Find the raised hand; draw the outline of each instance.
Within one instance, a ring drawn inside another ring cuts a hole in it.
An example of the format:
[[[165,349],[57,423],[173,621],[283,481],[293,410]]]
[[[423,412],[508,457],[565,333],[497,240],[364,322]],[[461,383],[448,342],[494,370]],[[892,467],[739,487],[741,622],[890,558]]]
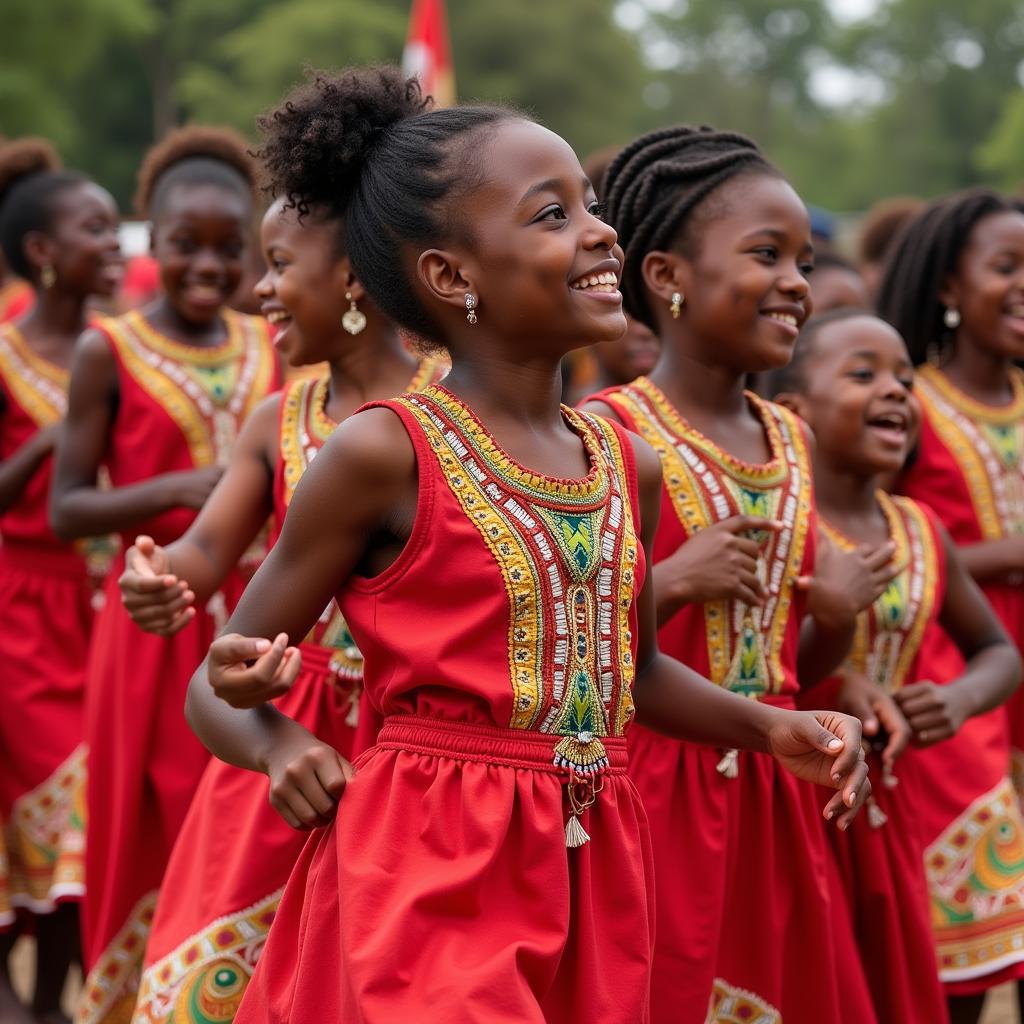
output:
[[[892,561],[896,546],[889,541],[876,548],[867,544],[851,551],[843,551],[823,536],[820,540],[814,575],[801,577],[796,580],[796,587],[808,592],[808,612],[819,622],[830,625],[840,625],[852,622],[861,611],[871,606],[897,574],[899,568]]]
[[[126,553],[124,569],[118,581],[124,607],[134,622],[143,630],[155,634],[168,636],[178,631],[195,617],[196,611],[194,607],[195,595],[189,588],[188,583],[170,572],[170,562],[166,551],[148,536],[140,535]]]
[[[861,723],[850,716],[828,711],[802,712],[791,711],[779,715],[768,733],[769,751],[786,769],[801,779],[837,790],[822,812],[827,820],[835,820],[841,830],[846,830],[871,792],[868,770],[862,745]]]
[[[221,636],[211,644],[207,662],[209,683],[218,697],[235,708],[254,708],[286,693],[294,682],[301,667],[301,654],[298,648],[289,646],[287,634],[279,634],[273,642],[264,638],[246,637],[234,633]]]

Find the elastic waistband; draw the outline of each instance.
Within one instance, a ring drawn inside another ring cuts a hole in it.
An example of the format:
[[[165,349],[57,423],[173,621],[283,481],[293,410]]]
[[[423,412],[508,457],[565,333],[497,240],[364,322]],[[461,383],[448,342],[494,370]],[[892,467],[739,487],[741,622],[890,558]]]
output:
[[[449,758],[464,761],[535,770],[565,777],[570,776],[570,768],[563,763],[556,763],[557,749],[565,744],[566,736],[419,716],[394,715],[386,717],[375,747]],[[629,762],[625,737],[594,737],[591,742],[600,744],[605,755],[599,771],[603,773],[624,773]]]
[[[67,577],[82,578],[87,577],[87,562],[76,549],[20,544],[6,540],[0,546],[0,565],[25,572],[44,574],[55,574]]]

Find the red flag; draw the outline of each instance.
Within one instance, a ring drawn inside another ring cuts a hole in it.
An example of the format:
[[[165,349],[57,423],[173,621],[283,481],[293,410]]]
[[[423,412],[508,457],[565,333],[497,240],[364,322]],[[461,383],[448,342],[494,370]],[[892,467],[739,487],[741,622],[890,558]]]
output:
[[[455,104],[455,86],[447,19],[444,0],[413,0],[409,29],[403,56],[403,69],[406,74],[418,76],[425,94],[433,96],[437,106],[442,107]]]

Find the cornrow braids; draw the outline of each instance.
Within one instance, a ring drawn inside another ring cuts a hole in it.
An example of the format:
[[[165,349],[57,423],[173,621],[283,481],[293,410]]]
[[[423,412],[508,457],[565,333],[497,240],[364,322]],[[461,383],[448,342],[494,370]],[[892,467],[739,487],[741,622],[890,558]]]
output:
[[[780,173],[767,161],[752,139],[737,133],[679,125],[648,133],[626,146],[610,165],[604,179],[604,197],[610,221],[618,233],[626,255],[620,286],[627,312],[653,329],[657,327],[645,293],[642,274],[642,260],[648,252],[666,249],[681,238],[687,252],[695,251],[694,215],[715,189],[741,174],[755,173],[776,176]]]
[[[903,229],[891,250],[881,282],[877,302],[879,315],[893,326],[904,337],[914,366],[928,361],[929,349],[935,344],[950,340],[950,332],[943,322],[944,306],[939,296],[949,276],[956,274],[961,256],[968,244],[974,227],[986,217],[1007,212],[1018,212],[1012,201],[989,189],[979,188],[964,191],[931,203]]]

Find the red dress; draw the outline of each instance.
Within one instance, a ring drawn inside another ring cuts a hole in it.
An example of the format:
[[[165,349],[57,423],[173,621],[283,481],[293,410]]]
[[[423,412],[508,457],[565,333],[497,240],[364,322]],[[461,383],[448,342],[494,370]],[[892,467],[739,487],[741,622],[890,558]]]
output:
[[[84,852],[85,823],[82,796],[86,761],[83,715],[87,653],[93,618],[91,602],[94,591],[83,546],[64,543],[53,534],[46,519],[53,459],[47,455],[15,504],[0,516],[0,649],[2,653],[3,703],[0,712],[0,821],[5,823],[6,859],[0,855],[0,889],[7,889],[6,901],[0,896],[0,925],[12,921],[11,906],[37,913],[53,912],[57,901],[81,898],[85,887]],[[35,354],[19,331],[11,324],[0,327],[0,460],[10,458],[41,429],[57,423],[65,414],[68,372]]]
[[[650,821],[656,876],[657,930],[652,987],[653,1024],[718,1024],[747,1020],[773,1024],[819,1024],[820,1020],[862,1022],[874,1020],[847,920],[835,912],[820,799],[814,787],[796,779],[766,754],[717,750],[670,739],[640,727],[630,733],[630,766]],[[631,384],[596,394],[660,454],[665,482],[661,516],[652,554],[655,565],[675,552],[694,531],[741,513],[784,521],[784,530],[755,537],[764,544],[760,568],[768,600],[761,610],[731,600],[684,606],[659,632],[660,649],[730,690],[789,708],[797,692],[796,663],[805,599],[792,590],[792,581],[813,569],[815,514],[805,429],[789,411],[749,395],[750,407],[764,425],[772,460],[756,467],[737,460],[692,428],[651,381],[642,377]]]
[[[227,609],[240,592],[243,580],[236,573],[204,612],[169,639],[139,631],[124,611],[116,584],[122,565],[119,559],[108,581],[108,599],[98,619],[90,662],[86,722],[90,764],[87,799],[90,827],[87,862],[88,895],[84,904],[85,965],[89,973],[77,1013],[78,1022],[119,1021],[129,1018],[136,998],[145,943],[167,858],[209,757],[184,720],[183,707],[187,683],[206,652]],[[117,362],[119,402],[105,460],[114,488],[170,472],[226,463],[242,420],[277,384],[277,364],[263,320],[225,311],[229,337],[220,347],[206,349],[181,344],[155,332],[138,311],[98,324]],[[139,532],[167,545],[183,533],[196,513],[177,507],[125,532],[129,544]]]
[[[146,951],[145,967],[134,1019],[139,1024],[215,1020],[221,1024],[231,1021],[264,944],[285,884],[308,836],[288,826],[268,802],[266,777],[213,759],[205,771],[170,858]],[[278,709],[350,758],[373,744],[380,721],[368,706],[359,709],[362,690],[362,657],[336,604],[332,601],[302,646],[302,670],[287,695],[275,702]],[[281,525],[300,477],[337,425],[327,415],[328,378],[293,381],[282,393],[279,418],[279,452],[274,475],[274,523]],[[437,363],[425,359],[410,384],[410,390],[418,390],[439,376]]]
[[[928,888],[923,857],[926,839],[922,824],[934,817],[935,789],[943,786],[950,773],[926,776],[921,763],[923,752],[910,747],[895,766],[896,786],[886,785],[878,755],[870,755],[874,794],[867,813],[861,814],[848,831],[826,830],[836,857],[878,1018],[884,1022],[921,1021],[938,1024],[947,1019],[946,997],[938,977]],[[902,569],[871,608],[859,616],[855,640],[844,667],[865,677],[891,693],[924,678],[946,683],[920,671],[923,640],[936,623],[944,601],[946,572],[944,547],[930,510],[904,497],[891,498],[880,491],[877,499],[888,521],[890,538],[896,546],[895,563]],[[806,697],[806,703],[822,707],[838,682],[815,687]],[[858,545],[822,521],[823,530],[838,547],[851,551]]]
[[[1019,692],[1006,707],[970,720],[954,739],[922,753],[931,778],[943,778],[944,802],[927,822],[927,861],[941,978],[955,995],[983,991],[1009,978],[1024,977],[1024,824],[1008,778],[1010,735],[1024,747],[1024,707]],[[977,403],[954,386],[939,369],[928,365],[918,370],[914,389],[924,411],[917,454],[900,481],[898,490],[931,506],[959,546],[1000,538],[1024,531],[1024,373],[1012,371],[1013,400],[1009,406],[994,408]],[[1017,647],[1024,643],[1024,589],[997,582],[982,587]],[[920,677],[942,682],[959,672],[959,655],[950,639],[938,628],[926,645]]]
[[[566,421],[585,444],[591,468],[584,480],[568,481],[532,474],[507,457],[465,405],[436,385],[385,405],[399,416],[417,453],[419,500],[412,535],[398,559],[377,578],[350,580],[338,599],[363,654],[366,695],[386,719],[376,745],[360,757],[333,824],[312,836],[292,874],[265,949],[236,1018],[238,1024],[260,1021],[473,1022],[520,1024],[576,1020],[629,1024],[647,1020],[651,920],[650,863],[643,810],[626,773],[625,730],[633,715],[635,597],[643,577],[632,450],[624,431],[565,409]]]
[[[0,287],[0,324],[11,322],[16,320],[33,307],[34,301],[34,291],[28,282],[20,278],[16,278]]]

